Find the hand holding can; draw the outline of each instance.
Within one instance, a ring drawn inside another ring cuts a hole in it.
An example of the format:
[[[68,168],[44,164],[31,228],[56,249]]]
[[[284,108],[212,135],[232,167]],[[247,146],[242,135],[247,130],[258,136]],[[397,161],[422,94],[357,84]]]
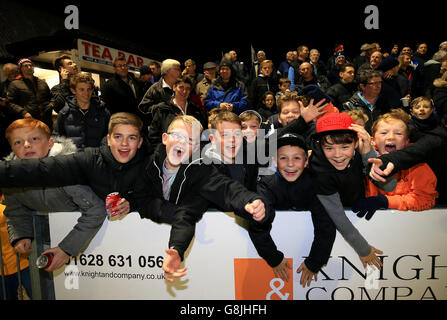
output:
[[[110,218],[116,216],[118,213],[116,208],[118,203],[121,198],[120,194],[118,192],[115,192],[108,194],[106,198],[105,203],[107,214],[108,217]]]

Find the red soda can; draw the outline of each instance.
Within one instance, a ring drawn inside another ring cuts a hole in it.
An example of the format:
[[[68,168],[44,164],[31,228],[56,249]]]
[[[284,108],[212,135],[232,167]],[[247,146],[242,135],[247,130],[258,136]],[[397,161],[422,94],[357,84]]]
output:
[[[108,217],[112,217],[116,215],[116,207],[118,203],[118,202],[121,198],[120,194],[118,192],[114,192],[109,194],[108,194],[105,201],[105,204]]]
[[[36,264],[39,269],[44,269],[48,267],[51,263],[53,258],[53,253],[46,253],[39,256],[36,261]]]

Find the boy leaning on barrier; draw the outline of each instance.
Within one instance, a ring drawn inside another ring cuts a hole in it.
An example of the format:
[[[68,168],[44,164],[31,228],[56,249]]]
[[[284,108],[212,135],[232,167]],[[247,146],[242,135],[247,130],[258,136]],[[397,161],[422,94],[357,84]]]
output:
[[[41,159],[13,160],[0,163],[0,187],[57,187],[78,184],[90,186],[97,196],[104,201],[107,195],[113,192],[119,192],[122,197],[117,207],[117,214],[123,216],[132,211],[138,211],[143,218],[152,218],[151,213],[165,212],[165,204],[168,212],[173,206],[161,199],[151,198],[151,188],[147,186],[141,174],[145,169],[151,153],[151,149],[147,142],[141,137],[142,121],[138,116],[130,113],[114,113],[110,119],[108,128],[107,145],[103,145],[98,148],[87,148],[83,151],[65,155],[58,155]],[[145,207],[137,208],[137,204],[141,199],[148,200]]]
[[[322,266],[326,264],[330,256],[336,233],[335,226],[316,197],[313,188],[312,180],[308,164],[308,148],[303,137],[292,133],[286,133],[277,138],[277,152],[274,158],[275,174],[262,176],[258,184],[258,193],[266,198],[268,204],[278,210],[310,211],[314,228],[314,238],[309,255],[301,264],[296,273],[302,273],[300,283],[303,287],[310,284],[313,278],[317,279],[317,275]],[[291,267],[280,250],[278,250],[270,234],[275,215],[274,210],[267,222],[261,225],[250,223],[249,230],[250,237],[257,251],[273,269],[276,276],[288,281],[288,271]]]
[[[44,251],[44,253],[50,253],[54,254],[52,262],[45,270],[52,271],[62,267],[68,260],[70,256],[77,256],[100,228],[106,216],[104,202],[86,185],[70,185],[65,187],[43,188],[30,187],[26,188],[4,188],[4,203],[6,207],[4,213],[7,218],[10,241],[15,250],[20,254],[28,255],[31,250],[31,242],[34,237],[33,216],[36,211],[43,212],[66,211],[78,211],[82,214],[77,223],[65,238],[55,247]],[[70,139],[59,137],[51,138],[49,127],[41,121],[31,118],[15,120],[6,130],[6,136],[13,151],[5,160],[22,159],[43,159],[76,152],[76,147]]]
[[[170,222],[172,226],[169,242],[169,247],[166,251],[168,255],[164,262],[163,267],[165,271],[165,276],[169,281],[173,281],[173,277],[179,277],[184,275],[186,269],[178,269],[184,254],[194,235],[196,224],[211,203],[226,211],[233,211],[238,215],[246,219],[262,223],[269,214],[269,210],[264,204],[263,198],[254,192],[249,191],[240,183],[220,173],[214,165],[206,164],[198,154],[202,127],[199,121],[190,116],[177,116],[170,124],[167,131],[162,136],[162,143],[156,148],[152,160],[147,169],[146,175],[154,189],[154,197],[163,198],[176,205],[178,209]]]

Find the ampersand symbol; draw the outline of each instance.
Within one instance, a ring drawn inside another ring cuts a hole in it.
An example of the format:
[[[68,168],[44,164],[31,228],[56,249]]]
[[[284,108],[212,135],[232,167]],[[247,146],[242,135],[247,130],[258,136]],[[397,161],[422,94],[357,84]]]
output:
[[[270,286],[272,289],[272,291],[268,292],[266,296],[266,300],[270,300],[271,296],[274,294],[279,295],[277,296],[281,298],[281,300],[287,300],[289,296],[289,293],[286,293],[284,296],[280,290],[284,287],[284,282],[282,279],[278,278],[275,278],[270,281]],[[279,286],[277,286],[276,287],[275,282],[279,282]]]

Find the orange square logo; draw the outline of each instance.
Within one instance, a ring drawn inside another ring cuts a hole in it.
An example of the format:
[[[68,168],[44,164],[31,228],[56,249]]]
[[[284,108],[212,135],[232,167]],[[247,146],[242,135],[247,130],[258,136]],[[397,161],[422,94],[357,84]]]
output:
[[[245,258],[241,259],[234,259],[235,296],[235,300],[293,300],[293,258],[287,258],[288,261],[292,268],[289,272],[289,281],[286,282],[280,278],[276,278],[272,268],[262,259],[252,259]]]

